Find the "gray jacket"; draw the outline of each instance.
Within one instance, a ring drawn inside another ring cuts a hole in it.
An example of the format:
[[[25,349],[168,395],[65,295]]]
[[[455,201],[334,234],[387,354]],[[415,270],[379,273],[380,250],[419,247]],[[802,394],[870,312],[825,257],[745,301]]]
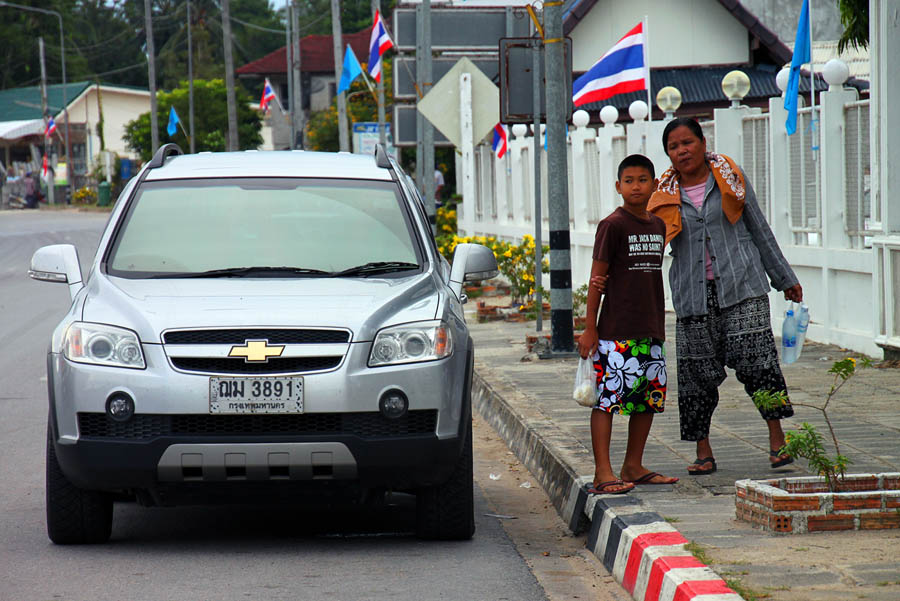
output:
[[[749,180],[744,176],[746,195],[742,217],[733,226],[723,213],[720,192],[711,172],[706,182],[705,201],[699,212],[686,196],[682,195],[681,202],[682,231],[670,242],[670,255],[674,257],[668,274],[676,317],[703,315],[707,314],[705,250],[708,246],[715,278],[719,307],[729,307],[749,298],[765,295],[770,291],[769,278],[774,289],[783,291],[797,284],[799,280],[783,255],[768,224],[761,211]]]

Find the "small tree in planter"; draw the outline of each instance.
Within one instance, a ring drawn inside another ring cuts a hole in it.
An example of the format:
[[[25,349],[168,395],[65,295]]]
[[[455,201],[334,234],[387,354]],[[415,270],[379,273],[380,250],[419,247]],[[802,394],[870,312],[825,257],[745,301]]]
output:
[[[794,402],[793,405],[814,408],[822,413],[834,444],[835,456],[831,458],[826,452],[821,434],[811,424],[804,422],[797,432],[787,432],[785,438],[787,443],[780,450],[780,454],[786,454],[796,458],[803,458],[807,460],[810,471],[823,476],[830,491],[835,491],[837,481],[843,480],[847,466],[852,463],[849,458],[841,454],[839,443],[832,424],[827,412],[830,401],[837,392],[856,372],[857,368],[870,366],[871,360],[864,357],[860,359],[849,357],[835,362],[827,373],[833,374],[833,382],[822,406]],[[753,394],[753,400],[757,407],[770,409],[786,404],[788,395],[783,391],[775,392],[760,390]]]

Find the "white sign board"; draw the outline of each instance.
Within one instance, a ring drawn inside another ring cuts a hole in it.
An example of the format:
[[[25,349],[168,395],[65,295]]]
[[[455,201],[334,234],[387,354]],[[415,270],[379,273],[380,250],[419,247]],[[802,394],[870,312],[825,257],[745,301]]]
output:
[[[375,149],[380,140],[378,122],[355,122],[352,126],[352,147],[354,153],[361,154],[374,155]],[[397,158],[397,154],[393,142],[391,130],[391,123],[385,123],[386,133],[386,151],[392,156]]]
[[[471,76],[471,100],[473,141],[479,141],[489,133],[499,121],[499,88],[467,58],[462,58],[428,92],[416,105],[418,110],[458,148],[462,147],[460,112],[460,76],[466,72]]]

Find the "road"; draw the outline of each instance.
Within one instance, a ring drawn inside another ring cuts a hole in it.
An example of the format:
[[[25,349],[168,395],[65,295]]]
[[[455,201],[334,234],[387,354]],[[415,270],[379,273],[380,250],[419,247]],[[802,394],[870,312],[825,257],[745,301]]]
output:
[[[549,600],[578,598],[627,599],[592,555],[583,551],[584,538],[570,536],[545,497],[528,475],[485,422],[475,420],[476,536],[466,543],[423,542],[413,537],[414,497],[394,494],[383,507],[305,510],[284,506],[240,506],[149,508],[119,503],[115,508],[111,543],[97,546],[65,547],[53,545],[46,536],[44,517],[44,450],[47,407],[45,357],[50,334],[70,304],[67,286],[31,281],[26,274],[33,250],[46,244],[69,243],[77,246],[83,269],[91,259],[108,214],[44,210],[0,213],[0,411],[0,601],[48,600],[239,599],[389,599],[393,601],[433,599],[470,601],[476,599]]]

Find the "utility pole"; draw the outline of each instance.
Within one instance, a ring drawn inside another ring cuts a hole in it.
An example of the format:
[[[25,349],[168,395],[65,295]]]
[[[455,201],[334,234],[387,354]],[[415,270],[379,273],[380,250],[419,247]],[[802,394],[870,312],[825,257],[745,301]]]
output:
[[[335,72],[336,80],[339,80],[342,72],[343,52],[341,30],[340,5],[340,0],[331,0],[332,24],[334,56]],[[337,107],[340,150],[347,153],[350,150],[349,145],[349,133],[347,121],[346,96],[344,92],[339,92],[337,96]]]
[[[222,21],[224,40],[225,75],[227,102],[228,136],[226,149],[230,151],[237,151],[239,147],[237,116],[234,81],[234,69],[232,53],[232,41],[229,0],[221,0],[222,12]]]
[[[419,188],[422,192],[425,200],[425,209],[434,230],[435,224],[435,216],[434,147],[434,130],[432,124],[418,111],[416,112],[417,138],[416,179]],[[431,0],[423,0],[416,7],[416,67],[417,87],[422,98],[432,86],[431,23]]]
[[[382,71],[380,80],[377,83],[377,94],[379,134],[379,143],[386,148],[386,132],[385,113],[384,90],[384,63],[382,60]],[[380,0],[372,0],[372,7],[373,23],[375,13],[380,11]]]
[[[535,249],[535,305],[538,309],[536,317],[536,331],[541,332],[543,328],[542,294],[541,290],[543,258],[542,253],[542,191],[541,182],[542,148],[540,136],[541,98],[541,89],[543,85],[542,65],[543,61],[543,41],[537,31],[533,41],[532,52],[533,118],[534,209]]]
[[[292,66],[291,71],[293,79],[293,91],[294,97],[292,97],[293,114],[292,119],[295,138],[291,142],[293,148],[302,149],[304,145],[304,133],[305,117],[303,107],[302,80],[301,65],[302,58],[301,53],[301,41],[299,29],[299,9],[297,5],[297,0],[293,0],[292,9]]]
[[[194,109],[193,86],[192,49],[192,39],[191,4],[191,0],[187,0],[186,4],[187,8],[187,31],[188,53],[188,72],[189,94],[189,145],[191,154],[195,153]]]
[[[288,148],[293,148],[295,140],[294,106],[293,75],[293,57],[292,34],[292,19],[293,9],[292,5],[288,3],[285,7],[286,38],[285,42],[286,64],[286,69],[285,73],[287,82],[288,95],[285,104],[290,127],[290,135]]]
[[[569,222],[566,129],[567,108],[571,102],[571,89],[565,90],[565,48],[562,23],[562,0],[544,2],[545,32],[546,105],[547,115],[548,193],[551,298],[551,353],[570,353],[574,351],[571,275],[571,252]]]
[[[156,151],[159,146],[159,137],[157,115],[156,81],[155,60],[155,53],[153,35],[151,0],[144,0],[145,12],[145,24],[146,44],[148,59],[148,73],[150,97],[151,119],[150,117],[151,135],[151,155],[155,155]]]
[[[43,37],[39,37],[39,51],[41,75],[41,94],[42,114],[45,127],[45,132],[48,121],[48,109],[47,86],[45,61],[44,42]],[[54,204],[54,192],[55,194],[54,181],[55,178],[51,177],[51,172],[48,166],[48,179],[47,183],[48,193],[48,204]],[[44,144],[44,158],[49,164],[50,159],[48,138],[45,134],[43,138]]]

